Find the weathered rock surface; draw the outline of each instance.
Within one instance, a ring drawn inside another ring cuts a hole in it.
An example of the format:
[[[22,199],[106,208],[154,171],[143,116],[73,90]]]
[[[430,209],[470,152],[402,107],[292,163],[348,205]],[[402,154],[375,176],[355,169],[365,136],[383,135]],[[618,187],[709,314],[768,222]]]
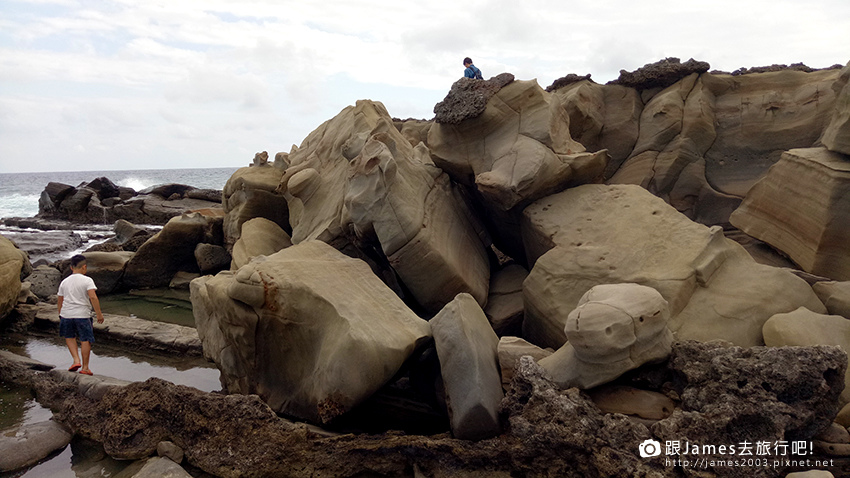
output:
[[[0,471],[14,471],[34,464],[46,457],[54,451],[65,447],[70,443],[72,435],[65,427],[53,420],[28,425],[24,425],[18,428],[3,430],[0,434]]]
[[[483,81],[467,78],[462,78],[455,82],[444,100],[434,105],[435,122],[446,124],[457,124],[467,119],[478,117],[485,111],[488,101],[502,88],[514,80],[514,76],[509,73],[503,73],[488,80]]]
[[[839,347],[761,347],[743,348],[714,343],[685,342],[675,345],[668,367],[681,377],[681,407],[668,418],[653,425],[650,430],[663,444],[667,439],[698,445],[737,444],[742,442],[807,440],[830,425],[838,409],[837,404],[847,363],[846,355]],[[703,454],[709,465],[705,470],[721,476],[780,476],[781,470],[772,470],[762,467],[744,467],[731,470],[723,466],[711,466],[711,460],[729,459],[726,455]]]
[[[651,420],[659,420],[669,417],[675,409],[675,402],[665,395],[655,391],[643,390],[632,387],[620,385],[604,385],[588,391],[590,397],[600,410],[606,413],[621,413]]]
[[[850,319],[850,281],[839,282],[831,281],[820,281],[812,285],[814,291],[826,307],[829,314],[842,316],[846,318]]]
[[[466,183],[473,177],[475,185],[486,201],[496,208],[505,211],[573,185],[592,181],[601,176],[607,161],[607,152],[586,153],[585,148],[570,137],[570,119],[559,97],[546,92],[534,80],[530,81],[514,81],[501,88],[487,103],[483,113],[455,124],[434,123],[429,132],[428,141],[434,162],[459,182]]]
[[[4,236],[13,241],[17,246],[31,257],[36,258],[43,256],[53,256],[58,254],[67,253],[79,248],[83,245],[83,240],[80,234],[72,231],[56,230],[52,231],[30,230],[24,230],[17,232],[4,232]]]
[[[262,259],[256,259],[236,272],[225,271],[213,277],[205,276],[191,282],[191,297],[198,332],[204,345],[204,355],[215,362],[222,373],[222,383],[232,393],[257,393],[276,411],[311,420],[326,422],[349,410],[383,386],[398,370],[419,344],[430,338],[429,324],[410,311],[397,296],[376,277],[364,262],[347,257],[321,241],[306,241]]]
[[[157,446],[157,455],[162,457],[166,457],[175,463],[181,463],[185,455],[183,450],[177,445],[170,441],[161,441]]]
[[[15,244],[4,236],[0,236],[0,318],[5,317],[14,307],[17,301],[19,291],[21,287],[22,275],[25,269],[25,265],[29,265],[29,260],[26,253],[17,248]]]
[[[221,244],[223,240],[222,233],[222,217],[209,217],[195,212],[173,218],[164,226],[162,230],[144,244],[127,263],[123,280],[124,285],[129,288],[148,288],[168,285],[175,273],[179,271],[194,272],[199,271],[194,252],[199,243]]]
[[[489,296],[484,311],[494,331],[499,337],[507,335],[516,336],[521,334],[524,307],[523,303],[522,286],[523,282],[528,275],[528,270],[517,264],[510,264],[494,273],[491,277]]]
[[[441,310],[429,323],[433,334],[447,396],[446,400],[454,436],[461,439],[478,440],[494,436],[500,433],[498,412],[503,395],[499,370],[498,349],[499,340],[477,302],[470,294],[461,293]]]
[[[232,259],[231,256],[224,247],[219,245],[206,243],[199,243],[195,248],[194,255],[201,273],[204,274],[216,273],[224,269],[229,268]]]
[[[834,69],[810,72],[784,70],[741,76],[693,73],[647,99],[640,121],[640,137],[629,158],[611,179],[612,184],[640,184],[693,219],[706,224],[723,224],[752,186],[787,149],[811,147],[818,139],[833,111],[835,95],[831,88],[839,73]]]
[[[850,350],[850,320],[840,316],[819,314],[802,307],[794,311],[787,313],[774,315],[763,326],[765,344],[769,346],[799,346],[822,345],[835,345],[841,347],[845,352]],[[845,375],[845,388],[841,395],[841,405],[850,403],[850,370]]]
[[[289,212],[286,199],[282,196],[275,193],[286,165],[282,160],[278,166],[277,160],[274,165],[266,164],[261,166],[240,168],[228,180],[223,190],[223,197],[222,202],[226,216],[223,224],[226,248],[231,249],[240,236],[243,223],[257,217],[265,218],[275,223],[285,230],[289,230]]]
[[[609,179],[630,155],[638,138],[641,113],[644,106],[638,91],[633,88],[613,85],[602,85],[586,80],[573,83],[553,91],[560,99],[569,116],[570,136],[592,152],[607,149],[609,158],[604,177]]]
[[[490,270],[485,246],[489,246],[488,237],[446,174],[431,164],[427,149],[422,145],[413,148],[393,129],[371,135],[351,164],[344,204],[358,240],[364,243],[378,242],[390,265],[419,304],[431,312],[437,312],[460,293],[469,293],[482,305],[487,302]]]
[[[785,253],[805,271],[837,280],[850,280],[850,181],[850,157],[821,148],[787,150],[762,180],[754,186],[742,204],[732,215],[729,221],[744,232],[767,243]]]
[[[32,274],[26,277],[26,281],[31,282],[31,291],[39,297],[45,299],[50,296],[57,294],[59,285],[62,279],[62,273],[56,268],[46,265],[42,265],[34,268]]]
[[[253,258],[260,255],[270,255],[292,245],[290,237],[277,223],[263,217],[257,217],[246,221],[242,224],[240,237],[233,246],[231,269],[236,270],[249,262]]]
[[[706,73],[710,67],[709,63],[702,61],[697,61],[692,58],[682,64],[679,58],[670,57],[651,64],[647,64],[633,72],[621,70],[618,78],[608,84],[621,85],[638,89],[663,88],[671,85],[677,81],[694,73]]]
[[[815,436],[814,438],[818,440],[830,443],[850,443],[850,434],[846,428],[834,422],[829,427]]]
[[[820,313],[826,311],[806,282],[787,271],[757,264],[740,245],[724,237],[720,228],[709,228],[693,222],[641,187],[622,185],[583,185],[537,201],[524,210],[523,235],[529,261],[534,266],[524,284],[525,306],[523,337],[541,346],[560,347],[567,338],[563,332],[568,316],[585,292],[595,285],[632,282],[657,289],[669,304],[671,315],[670,328],[679,340],[701,340],[724,339],[743,346],[762,344],[761,327],[770,316],[805,306]]]
[[[108,294],[117,290],[121,285],[125,269],[129,261],[134,257],[135,253],[126,251],[118,251],[114,252],[87,252],[83,254],[86,258],[86,262],[88,266],[87,275],[91,277],[95,282],[99,294]]]
[[[530,356],[537,362],[553,353],[552,349],[543,349],[518,337],[506,336],[500,338],[497,350],[498,354],[503,389],[508,390],[514,375],[514,371],[520,358],[526,355]]]
[[[830,121],[823,133],[821,140],[824,146],[833,151],[845,154],[850,156],[850,62],[841,71],[838,80],[831,86],[837,97],[834,112]]]
[[[647,362],[662,361],[670,354],[673,337],[667,326],[670,316],[667,301],[653,288],[631,283],[597,285],[585,293],[567,319],[565,331],[568,341],[550,356],[540,360],[540,364],[561,388],[577,387],[587,389],[606,383]]]
[[[105,336],[109,340],[137,348],[175,354],[183,354],[199,356],[203,353],[202,346],[197,330],[191,327],[131,317],[108,314],[104,314],[105,320],[103,324],[94,323],[95,338]],[[36,319],[41,325],[51,324],[58,329],[59,319],[56,305],[41,302],[38,306]],[[69,374],[73,376],[86,377],[79,374]]]

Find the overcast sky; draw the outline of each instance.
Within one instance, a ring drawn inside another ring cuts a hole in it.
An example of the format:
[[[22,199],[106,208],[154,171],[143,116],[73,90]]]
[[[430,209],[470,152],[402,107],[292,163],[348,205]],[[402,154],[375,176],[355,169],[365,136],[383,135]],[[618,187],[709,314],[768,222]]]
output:
[[[600,84],[616,78],[620,69],[630,70],[669,56],[710,62],[712,69],[731,71],[741,67],[800,62],[819,68],[850,61],[850,1],[646,0],[578,2],[535,0],[392,2],[372,0],[256,1],[41,0],[0,2],[0,172],[226,167],[247,165],[256,151],[288,151],[316,127],[358,99],[380,100],[394,117],[432,119],[434,105],[444,98],[451,84],[462,75],[462,57],[471,56],[486,78],[507,71],[522,79],[536,79],[543,88],[567,73],[588,74]]]

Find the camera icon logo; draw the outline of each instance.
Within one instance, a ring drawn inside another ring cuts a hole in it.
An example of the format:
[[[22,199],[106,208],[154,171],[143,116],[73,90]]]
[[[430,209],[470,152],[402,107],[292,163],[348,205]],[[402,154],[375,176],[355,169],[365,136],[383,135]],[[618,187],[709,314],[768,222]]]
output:
[[[647,439],[640,444],[638,448],[640,456],[644,458],[653,457],[658,456],[661,452],[661,443],[655,440]]]

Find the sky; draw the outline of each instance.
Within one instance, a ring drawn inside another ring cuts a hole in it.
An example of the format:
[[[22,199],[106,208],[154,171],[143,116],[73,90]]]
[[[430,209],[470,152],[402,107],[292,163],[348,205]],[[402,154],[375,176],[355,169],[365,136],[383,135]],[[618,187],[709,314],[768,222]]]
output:
[[[288,151],[320,125],[360,98],[381,101],[393,117],[432,119],[434,105],[444,98],[453,82],[463,75],[462,59],[469,55],[487,78],[506,71],[523,80],[536,79],[543,88],[568,73],[589,74],[601,84],[617,78],[621,69],[630,71],[667,57],[708,61],[713,69],[729,71],[745,67],[802,62],[816,69],[849,62],[850,53],[850,0],[783,1],[599,0],[592,2],[534,0],[410,1],[344,0],[301,1],[229,0],[40,0],[18,1],[0,0],[0,172],[87,171],[142,169],[234,167],[248,165],[257,151]]]

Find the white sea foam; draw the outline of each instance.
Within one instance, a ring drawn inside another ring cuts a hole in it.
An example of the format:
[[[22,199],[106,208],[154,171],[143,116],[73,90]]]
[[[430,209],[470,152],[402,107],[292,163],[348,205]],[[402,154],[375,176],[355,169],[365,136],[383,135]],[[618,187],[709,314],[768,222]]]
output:
[[[117,184],[126,187],[130,187],[136,191],[140,191],[156,184],[148,178],[141,178],[132,176],[115,182]]]
[[[16,194],[0,196],[0,218],[15,217],[30,217],[35,216],[38,212],[38,201],[41,194]]]

